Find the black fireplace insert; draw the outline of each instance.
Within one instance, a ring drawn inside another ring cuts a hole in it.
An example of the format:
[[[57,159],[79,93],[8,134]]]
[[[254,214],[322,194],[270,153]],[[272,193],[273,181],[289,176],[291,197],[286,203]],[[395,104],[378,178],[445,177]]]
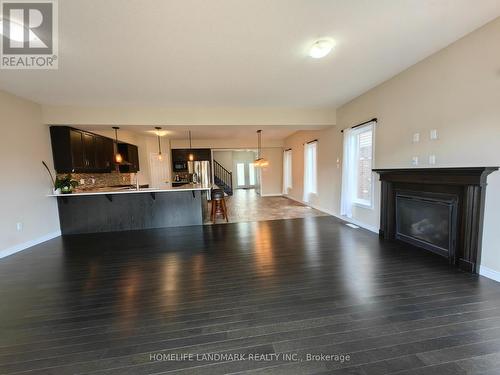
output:
[[[457,216],[457,206],[458,198],[455,196],[439,194],[424,194],[416,192],[408,193],[410,192],[401,193],[397,192],[396,197],[396,238],[431,251],[447,258],[453,263],[455,255]]]

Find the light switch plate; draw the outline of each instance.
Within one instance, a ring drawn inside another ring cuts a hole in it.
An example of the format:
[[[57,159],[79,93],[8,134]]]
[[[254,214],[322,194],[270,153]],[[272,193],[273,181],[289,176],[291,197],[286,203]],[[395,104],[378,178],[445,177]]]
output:
[[[433,155],[429,155],[429,164],[431,165],[435,165],[436,163],[436,156],[432,154]]]
[[[413,143],[418,143],[420,140],[420,133],[414,133],[413,136],[412,141],[413,139]]]
[[[412,159],[412,165],[414,166],[418,165],[419,161],[419,160],[418,156],[414,156]]]
[[[430,139],[433,140],[437,140],[438,138],[438,133],[437,129],[432,129],[430,132]]]
[[[17,224],[16,222],[16,230],[19,232],[23,230],[23,224],[22,222],[18,222]]]

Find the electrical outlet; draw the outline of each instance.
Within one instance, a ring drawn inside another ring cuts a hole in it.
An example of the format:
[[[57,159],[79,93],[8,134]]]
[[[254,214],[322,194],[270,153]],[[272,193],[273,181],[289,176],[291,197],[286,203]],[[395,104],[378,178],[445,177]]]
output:
[[[418,156],[414,156],[412,159],[412,164],[413,166],[417,166],[419,164],[419,160]]]
[[[23,224],[22,222],[18,222],[17,224],[16,222],[16,229],[19,233],[20,232],[23,230]]]
[[[438,138],[438,133],[437,129],[432,129],[430,132],[430,139],[433,140],[437,140]]]
[[[429,164],[431,165],[435,165],[436,163],[436,157],[433,153],[432,155],[429,155]]]
[[[420,133],[414,133],[413,136],[413,143],[418,143],[420,140]]]

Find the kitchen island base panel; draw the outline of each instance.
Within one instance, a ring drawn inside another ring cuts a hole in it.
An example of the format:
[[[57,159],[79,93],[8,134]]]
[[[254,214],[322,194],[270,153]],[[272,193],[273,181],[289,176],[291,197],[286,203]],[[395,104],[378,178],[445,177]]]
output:
[[[196,225],[202,225],[206,214],[207,198],[207,191],[199,191],[181,191],[161,193],[127,194],[119,194],[76,196],[67,197],[61,196],[57,198],[62,235],[122,231]]]

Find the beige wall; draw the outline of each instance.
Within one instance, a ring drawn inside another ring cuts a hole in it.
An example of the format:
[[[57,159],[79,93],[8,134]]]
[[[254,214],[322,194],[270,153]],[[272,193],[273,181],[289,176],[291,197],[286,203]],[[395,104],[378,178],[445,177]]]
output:
[[[341,132],[335,127],[319,131],[300,131],[285,139],[285,149],[292,148],[292,190],[291,188],[286,196],[299,201],[303,201],[304,157],[304,144],[309,141],[316,139],[318,140],[318,192],[317,196],[312,198],[311,205],[325,212],[333,214],[338,214],[339,210],[339,204],[340,186],[337,182],[341,177],[340,164],[336,162],[342,158],[342,145],[341,140],[338,135]]]
[[[51,106],[42,106],[44,124],[91,125],[154,125],[163,126],[167,124],[184,125],[289,125],[328,125],[335,124],[336,110],[331,108],[310,109],[296,108],[129,108],[98,108]]]
[[[1,129],[0,146],[0,159],[4,160],[0,188],[0,257],[30,244],[59,235],[60,230],[57,209],[56,198],[46,196],[51,193],[51,181],[42,164],[43,159],[53,171],[49,131],[48,127],[42,124],[40,106],[36,104],[0,91],[0,125]],[[16,226],[18,222],[24,223],[22,231],[17,231]]]
[[[216,161],[226,169],[231,172],[232,172],[233,168],[233,151],[231,150],[226,150],[222,151],[213,151],[213,159]]]
[[[226,149],[232,150],[233,149],[256,149],[257,145],[257,140],[256,136],[253,136],[241,139],[242,138],[236,138],[229,136],[225,139],[192,139],[192,147],[197,148]],[[273,140],[265,139],[263,142],[263,147],[282,147],[284,143],[283,140]],[[171,142],[173,148],[189,148],[189,140],[181,140],[173,139]]]
[[[436,166],[500,166],[500,18],[496,20],[472,33],[448,47],[338,109],[338,124],[341,129],[375,117],[379,118],[375,138],[375,166],[379,168],[400,167],[411,167],[412,156],[418,156],[421,162],[419,167],[429,167],[428,158],[430,154],[436,155]],[[482,266],[500,272],[500,258],[499,254],[500,232],[500,173],[496,172],[489,177],[484,228]],[[375,198],[376,205],[373,210],[359,208],[354,213],[355,219],[369,226],[379,227],[379,215],[380,187],[378,183]],[[436,142],[428,140],[430,129],[438,129],[439,138]],[[420,131],[421,141],[413,145],[412,134]],[[333,184],[340,185],[340,179],[338,175]],[[336,200],[341,198],[337,193]],[[334,144],[340,144],[338,139]]]
[[[260,174],[260,188],[259,193],[264,196],[282,195],[283,156],[283,147],[267,147],[262,149],[262,157],[266,159],[269,163],[267,167],[266,167],[257,170]]]

